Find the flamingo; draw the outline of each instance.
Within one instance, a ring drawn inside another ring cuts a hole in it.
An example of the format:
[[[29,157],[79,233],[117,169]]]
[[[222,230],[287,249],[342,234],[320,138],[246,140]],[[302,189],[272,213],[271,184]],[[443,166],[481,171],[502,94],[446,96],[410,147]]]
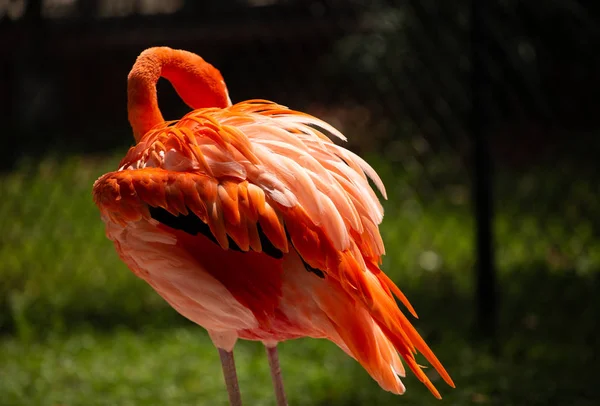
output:
[[[370,178],[383,197],[387,199],[384,185],[375,170],[358,155],[332,142],[329,136],[347,140],[336,128],[317,118],[267,100],[253,100],[232,104],[221,72],[196,54],[166,47],[153,47],[141,52],[128,76],[128,116],[136,142],[120,163],[118,170],[101,176],[93,185],[93,198],[100,211],[107,234],[123,262],[183,316],[206,329],[219,354],[231,406],[242,405],[232,349],[238,339],[261,341],[265,345],[278,406],[287,405],[277,350],[278,342],[303,337],[329,339],[360,364],[384,390],[397,394],[404,394],[405,363],[437,399],[442,397],[414,357],[419,351],[452,388],[453,380],[396,303],[396,297],[411,315],[417,316],[410,302],[380,267],[385,248],[378,227],[383,218],[383,208],[369,182]],[[158,107],[156,85],[160,77],[167,78],[191,111],[177,121],[165,121]]]

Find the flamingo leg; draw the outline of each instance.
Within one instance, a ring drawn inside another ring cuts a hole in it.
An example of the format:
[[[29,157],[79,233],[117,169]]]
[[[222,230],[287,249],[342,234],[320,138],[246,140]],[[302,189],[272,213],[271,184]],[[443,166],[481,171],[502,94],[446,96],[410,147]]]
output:
[[[220,348],[218,348],[224,376],[229,398],[230,406],[242,406],[241,394],[238,381],[233,353]]]
[[[277,348],[276,346],[265,346],[268,358],[274,388],[277,402],[277,406],[286,406],[288,405],[285,393],[282,377]]]

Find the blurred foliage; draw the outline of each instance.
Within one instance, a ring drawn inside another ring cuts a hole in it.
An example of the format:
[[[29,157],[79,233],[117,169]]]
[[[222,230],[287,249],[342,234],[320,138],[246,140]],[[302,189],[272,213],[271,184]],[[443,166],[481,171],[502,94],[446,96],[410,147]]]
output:
[[[107,158],[88,156],[50,156],[40,162],[22,161],[20,169],[1,178],[0,295],[2,338],[0,342],[0,396],[7,405],[56,404],[82,405],[123,404],[227,404],[217,354],[204,331],[178,315],[144,283],[126,269],[103,234],[103,226],[91,199],[90,188],[96,177],[116,167],[120,154]],[[381,174],[390,191],[382,231],[387,249],[383,267],[408,295],[421,317],[415,323],[452,374],[458,387],[455,391],[443,386],[435,372],[429,371],[448,404],[539,405],[547,404],[592,405],[597,397],[592,388],[598,368],[591,355],[598,351],[596,313],[599,304],[600,241],[580,217],[576,232],[561,226],[560,216],[520,211],[520,187],[499,208],[496,233],[500,248],[502,313],[498,352],[470,341],[473,312],[471,289],[473,257],[473,225],[465,189],[438,181],[444,187],[424,198],[416,190],[437,179],[428,172],[392,165],[375,155],[367,158]],[[434,400],[413,376],[406,378],[408,393],[401,399],[382,391],[357,364],[330,343],[306,339],[281,344],[281,356],[291,404],[305,405],[417,404],[430,404]],[[271,386],[264,351],[258,343],[240,342],[236,353],[243,395],[248,404],[272,404]],[[577,208],[596,204],[583,180],[572,187],[580,192],[567,195],[566,203]],[[556,172],[532,173],[535,196],[552,190]],[[557,258],[555,247],[562,247]]]

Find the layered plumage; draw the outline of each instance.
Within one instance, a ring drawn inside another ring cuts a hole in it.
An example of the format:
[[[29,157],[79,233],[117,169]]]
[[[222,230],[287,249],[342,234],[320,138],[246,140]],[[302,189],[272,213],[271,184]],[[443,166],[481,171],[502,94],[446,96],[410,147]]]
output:
[[[196,109],[177,121],[159,122],[143,135],[122,161],[118,171],[105,174],[95,183],[93,194],[107,228],[107,236],[113,241],[120,256],[134,273],[146,281],[181,314],[207,329],[216,346],[230,351],[238,338],[263,341],[266,345],[303,336],[329,339],[358,361],[384,389],[397,394],[406,390],[398,377],[406,372],[399,356],[436,397],[441,397],[415,360],[415,354],[420,351],[447,383],[453,386],[451,378],[397,305],[394,296],[415,316],[415,312],[401,291],[379,268],[384,247],[378,228],[383,218],[383,209],[369,182],[369,177],[385,198],[385,189],[376,172],[360,157],[332,142],[326,134],[345,140],[339,131],[319,119],[268,101],[254,100],[222,107]]]

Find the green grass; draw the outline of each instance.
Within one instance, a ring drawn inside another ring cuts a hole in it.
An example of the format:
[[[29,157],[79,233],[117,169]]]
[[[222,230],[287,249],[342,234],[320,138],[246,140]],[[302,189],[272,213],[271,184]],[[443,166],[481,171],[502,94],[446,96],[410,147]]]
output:
[[[418,165],[400,169],[370,158],[382,175],[390,192],[382,232],[388,250],[383,267],[409,296],[421,317],[415,323],[455,379],[458,389],[447,388],[431,370],[427,370],[445,397],[439,404],[412,375],[405,380],[408,391],[402,398],[383,392],[357,364],[329,342],[305,339],[282,343],[280,350],[287,390],[292,405],[336,405],[397,404],[590,405],[599,402],[594,389],[599,370],[593,355],[599,351],[596,309],[600,309],[600,242],[596,226],[591,220],[596,214],[590,183],[580,179],[565,189],[547,210],[533,209],[528,201],[547,192],[557,175],[547,171],[533,174],[535,181],[512,184],[510,175],[499,179],[498,215],[495,222],[501,289],[501,315],[496,347],[473,338],[474,305],[472,300],[473,226],[466,185],[445,182],[424,184],[419,181],[427,176]],[[116,167],[118,156],[104,158],[51,156],[40,162],[23,162],[19,169],[0,177],[0,370],[0,404],[5,405],[212,405],[227,404],[217,355],[206,334],[171,310],[157,295],[118,260],[91,199],[91,185],[98,176]],[[274,404],[264,351],[258,343],[240,342],[235,351],[245,404]],[[443,178],[443,171],[433,179]]]

